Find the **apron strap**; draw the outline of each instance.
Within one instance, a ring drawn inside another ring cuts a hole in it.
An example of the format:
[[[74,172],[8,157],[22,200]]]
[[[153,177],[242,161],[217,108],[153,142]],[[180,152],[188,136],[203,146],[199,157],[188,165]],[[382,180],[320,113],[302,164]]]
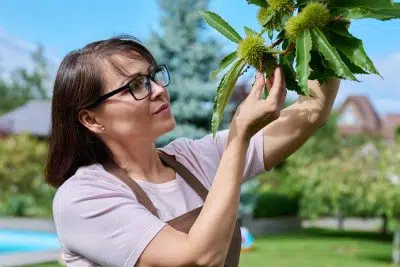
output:
[[[158,150],[160,158],[169,166],[175,170],[189,185],[202,199],[205,203],[206,198],[208,194],[208,191],[203,185],[186,167],[176,160],[173,156],[166,153],[164,151]]]
[[[160,218],[154,205],[151,200],[137,182],[133,179],[121,168],[113,161],[108,161],[103,164],[104,168],[112,174],[123,181],[134,193],[139,203],[148,209],[152,214],[158,218]],[[208,190],[201,183],[186,167],[176,160],[174,155],[170,155],[163,151],[157,149],[160,159],[167,165],[176,171],[188,184],[202,199],[205,202],[208,192]]]
[[[158,218],[160,218],[154,205],[150,199],[144,191],[138,184],[138,183],[128,176],[128,174],[121,168],[115,163],[112,161],[108,161],[108,162],[104,164],[104,168],[115,176],[123,181],[132,190],[136,197],[139,203],[149,210],[152,214]]]

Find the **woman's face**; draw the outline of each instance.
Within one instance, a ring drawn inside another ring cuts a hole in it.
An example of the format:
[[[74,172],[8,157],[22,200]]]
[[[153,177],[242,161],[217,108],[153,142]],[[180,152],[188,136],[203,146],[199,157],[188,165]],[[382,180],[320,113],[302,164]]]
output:
[[[151,80],[151,93],[145,98],[141,100],[136,100],[127,89],[105,100],[97,109],[99,119],[105,129],[105,138],[111,138],[115,140],[124,141],[130,140],[135,142],[142,140],[149,140],[154,142],[158,137],[172,130],[176,124],[175,120],[170,110],[170,100],[169,95],[165,88]],[[124,72],[130,75],[138,74],[149,75],[154,67],[148,61],[143,58],[133,59],[119,56],[115,56],[112,60],[117,62]],[[132,78],[124,76],[116,71],[108,61],[105,65],[104,75],[105,81],[105,88],[102,94],[110,92],[128,83]],[[158,114],[153,114],[164,104],[168,104],[168,109]]]

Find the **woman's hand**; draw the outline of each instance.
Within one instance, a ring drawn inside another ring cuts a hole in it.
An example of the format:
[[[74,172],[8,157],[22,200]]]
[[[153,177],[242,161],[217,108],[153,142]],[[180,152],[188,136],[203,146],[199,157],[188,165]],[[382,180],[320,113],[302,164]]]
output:
[[[264,101],[261,97],[264,88],[265,82],[263,74],[257,72],[256,80],[248,96],[238,107],[233,117],[231,125],[231,130],[240,133],[247,141],[256,133],[264,127],[279,117],[281,108],[286,96],[286,85],[283,71],[281,67],[278,67],[275,71],[274,75],[268,79],[268,87],[270,88],[268,96]]]
[[[310,96],[299,95],[297,100],[282,110],[278,119],[264,127],[263,131],[264,137],[264,161],[265,169],[269,170],[281,162],[293,153],[309,139],[314,133],[318,129],[327,121],[339,89],[340,80],[336,78],[332,77],[322,84],[315,80],[309,80],[308,85],[310,92]]]

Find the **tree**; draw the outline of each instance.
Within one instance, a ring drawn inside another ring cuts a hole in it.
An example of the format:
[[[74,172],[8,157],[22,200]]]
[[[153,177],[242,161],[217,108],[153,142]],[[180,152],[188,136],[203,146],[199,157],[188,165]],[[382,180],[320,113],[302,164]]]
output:
[[[300,197],[300,217],[313,219],[322,216],[337,216],[342,219],[348,216],[371,217],[382,217],[385,221],[382,228],[382,233],[387,234],[388,220],[397,220],[398,225],[395,233],[393,253],[393,261],[399,265],[400,259],[400,166],[398,162],[400,158],[400,141],[389,143],[382,139],[364,136],[359,136],[343,139],[339,138],[336,129],[337,115],[334,113],[325,125],[318,130],[305,144],[282,164],[278,166],[271,172],[260,175],[261,191],[271,190]]]
[[[216,91],[216,84],[210,80],[210,74],[213,69],[216,69],[218,63],[221,47],[214,38],[206,37],[204,32],[205,26],[198,11],[206,8],[210,0],[157,0],[162,14],[160,21],[160,26],[159,31],[154,31],[146,44],[159,63],[167,63],[171,74],[171,84],[168,89],[171,99],[171,110],[178,124],[174,130],[157,140],[157,145],[163,145],[178,137],[184,136],[190,138],[201,138],[211,130],[211,119],[212,115],[213,101]],[[224,124],[228,118],[224,117]],[[231,104],[228,108],[232,108]]]
[[[24,104],[30,100],[34,99],[43,100],[49,100],[48,91],[48,83],[49,79],[48,62],[44,55],[44,49],[42,46],[38,46],[37,50],[32,53],[31,55],[33,63],[33,70],[29,72],[26,68],[22,67],[16,69],[11,72],[10,80],[0,79],[0,115]]]
[[[52,199],[56,190],[48,185],[43,178],[44,174],[44,166],[47,150],[47,143],[25,134],[20,135],[14,135],[1,139],[0,146],[0,215],[15,216],[50,216]]]
[[[51,216],[51,201],[54,195],[55,190],[47,185],[43,179],[44,173],[44,164],[47,148],[46,142],[40,141],[26,134],[2,137],[0,144],[0,214],[15,216]],[[43,46],[39,46],[31,55],[33,63],[33,69],[30,71],[24,67],[17,68],[11,72],[9,78],[0,78],[0,114],[7,112],[33,99],[44,100],[49,99],[48,93],[49,81],[48,60],[45,58]]]

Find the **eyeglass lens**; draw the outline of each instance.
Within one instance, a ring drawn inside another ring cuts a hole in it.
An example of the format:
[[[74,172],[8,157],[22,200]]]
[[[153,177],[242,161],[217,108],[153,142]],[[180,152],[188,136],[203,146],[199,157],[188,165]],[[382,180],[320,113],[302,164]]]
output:
[[[145,85],[148,81],[146,76],[139,76],[131,81],[129,85],[130,90],[138,100],[146,97],[150,92],[150,87]],[[151,77],[151,79],[159,85],[162,86],[167,86],[169,83],[169,76],[167,70],[164,66],[158,66],[154,71]]]

